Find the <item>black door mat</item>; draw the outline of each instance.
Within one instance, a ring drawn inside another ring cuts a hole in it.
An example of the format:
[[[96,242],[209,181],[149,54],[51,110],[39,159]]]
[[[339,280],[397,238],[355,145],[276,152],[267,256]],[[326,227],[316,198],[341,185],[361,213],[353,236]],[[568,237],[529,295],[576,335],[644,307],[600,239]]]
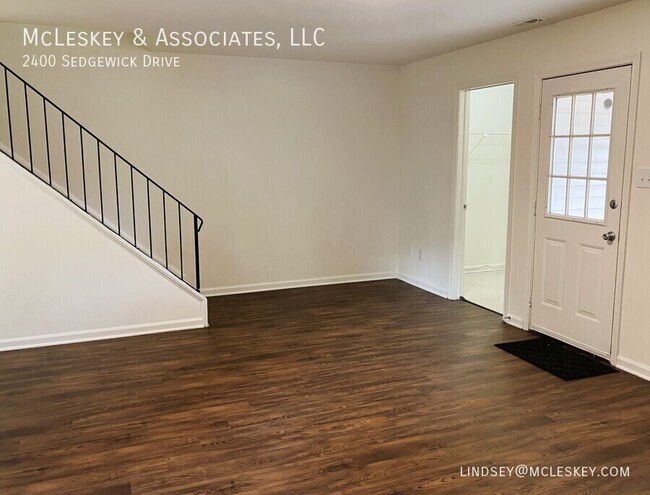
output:
[[[566,381],[591,377],[618,372],[614,368],[600,361],[596,357],[554,339],[543,337],[519,341],[495,344],[495,346],[525,361]]]

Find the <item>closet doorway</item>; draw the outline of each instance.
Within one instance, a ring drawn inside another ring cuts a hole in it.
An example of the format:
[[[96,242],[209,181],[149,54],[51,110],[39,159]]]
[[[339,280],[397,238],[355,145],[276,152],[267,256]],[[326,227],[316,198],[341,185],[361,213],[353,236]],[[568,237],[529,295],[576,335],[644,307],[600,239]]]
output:
[[[512,138],[512,127],[514,92],[513,83],[464,91],[464,104],[465,114],[463,147],[464,189],[463,211],[464,221],[463,273],[461,285],[461,294],[463,299],[501,314],[504,310],[505,275]]]

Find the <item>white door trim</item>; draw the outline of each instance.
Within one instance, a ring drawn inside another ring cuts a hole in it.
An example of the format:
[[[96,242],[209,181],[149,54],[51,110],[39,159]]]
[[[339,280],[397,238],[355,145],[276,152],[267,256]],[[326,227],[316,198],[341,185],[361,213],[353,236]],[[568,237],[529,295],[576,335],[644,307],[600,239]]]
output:
[[[457,144],[454,155],[454,187],[452,211],[453,216],[451,237],[452,241],[450,267],[449,299],[459,299],[462,294],[462,284],[464,268],[465,220],[463,205],[466,199],[466,186],[467,166],[465,154],[466,127],[468,123],[466,99],[467,94],[470,90],[513,84],[513,105],[508,204],[506,245],[504,298],[503,319],[507,321],[510,317],[510,263],[512,248],[513,203],[515,182],[514,180],[515,168],[517,122],[519,89],[519,74],[509,74],[498,77],[493,77],[478,81],[468,82],[457,86],[457,108],[455,126],[455,136]]]
[[[614,68],[627,65],[631,66],[631,81],[625,152],[625,157],[623,165],[623,188],[621,200],[621,215],[619,231],[619,247],[617,257],[617,266],[612,335],[612,346],[609,359],[613,366],[617,364],[620,333],[622,289],[625,267],[625,255],[627,248],[627,230],[629,218],[629,204],[631,193],[636,126],[640,78],[641,52],[637,52],[603,63],[575,67],[571,69],[559,70],[535,76],[535,85],[537,122],[532,151],[531,162],[536,164],[530,179],[530,195],[529,210],[532,220],[529,224],[528,239],[528,263],[526,277],[529,301],[532,299],[533,283],[535,233],[536,225],[535,206],[538,190],[540,131],[540,110],[542,102],[542,87],[543,80]],[[524,317],[523,328],[535,330],[531,326],[531,304]]]

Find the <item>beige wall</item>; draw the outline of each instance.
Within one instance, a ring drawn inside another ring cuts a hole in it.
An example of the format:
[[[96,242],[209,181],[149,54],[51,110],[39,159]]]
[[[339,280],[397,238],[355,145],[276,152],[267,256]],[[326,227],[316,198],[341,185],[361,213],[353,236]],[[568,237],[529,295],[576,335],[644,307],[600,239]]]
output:
[[[0,25],[0,58],[204,218],[206,223],[201,233],[202,285],[206,292],[249,290],[277,286],[395,275],[396,270],[398,146],[398,67],[228,57],[182,55],[182,68],[161,70],[127,69],[21,69],[22,35],[17,26]],[[114,54],[117,50],[107,49],[95,54]],[[68,49],[51,53],[82,53]]]
[[[512,207],[512,228],[510,290],[508,297],[509,317],[522,324],[528,309],[529,281],[527,277],[532,249],[529,233],[532,226],[531,181],[535,175],[537,117],[536,111],[539,95],[538,77],[604,66],[615,60],[650,50],[650,2],[638,0],[623,5],[571,20],[402,67],[403,134],[399,229],[399,272],[425,286],[438,289],[443,294],[449,290],[451,257],[458,90],[465,88],[516,79],[516,105],[514,182],[515,186]],[[650,378],[650,321],[643,310],[649,297],[650,264],[648,250],[650,243],[650,190],[632,187],[630,205],[618,364]],[[641,72],[633,169],[647,167],[650,162],[649,140],[645,137],[650,131],[650,79],[645,70]],[[408,245],[424,246],[426,255],[423,261],[408,257]]]

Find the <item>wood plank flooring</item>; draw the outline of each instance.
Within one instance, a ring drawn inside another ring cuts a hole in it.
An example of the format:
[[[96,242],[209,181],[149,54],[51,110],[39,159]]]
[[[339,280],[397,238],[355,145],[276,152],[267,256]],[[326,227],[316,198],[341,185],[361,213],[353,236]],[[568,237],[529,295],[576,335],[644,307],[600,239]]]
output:
[[[0,353],[0,494],[98,494],[102,495],[215,494],[342,494],[387,495],[467,493],[532,494],[650,494],[650,384],[626,373],[619,373],[566,383],[494,347],[494,343],[525,338],[530,335],[502,324],[499,316],[463,302],[445,300],[394,280],[212,298],[208,304],[212,328],[123,339]],[[576,477],[535,478],[462,476],[460,471],[471,466],[514,466],[523,463],[539,466],[630,466],[630,478]]]

